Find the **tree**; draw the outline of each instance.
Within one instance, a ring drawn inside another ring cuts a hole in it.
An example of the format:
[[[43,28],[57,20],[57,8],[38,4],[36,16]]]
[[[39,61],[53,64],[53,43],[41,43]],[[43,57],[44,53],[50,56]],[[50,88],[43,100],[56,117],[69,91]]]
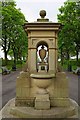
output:
[[[75,40],[74,38],[75,45],[76,53],[77,58],[76,56],[78,62],[78,54],[80,50],[80,2],[79,0],[76,4],[76,15],[75,28],[75,32],[74,36]],[[76,36],[76,37],[75,38],[75,36]]]
[[[16,64],[16,60],[19,56],[20,60],[23,55],[22,55],[26,50],[27,52],[27,36],[24,30],[22,25],[23,25],[25,21],[25,17],[24,16],[21,12],[20,9],[16,9],[15,6],[16,6],[15,2],[2,2],[2,16],[3,20],[2,25],[3,23],[2,32],[2,47],[4,51],[5,55],[5,59],[7,62],[7,56],[9,52],[9,50],[13,51],[14,61],[15,66]]]
[[[65,55],[66,55],[68,62],[71,55],[72,53],[73,55],[73,51],[75,51],[77,46],[78,49],[77,49],[79,53],[80,46],[79,48],[80,42],[79,37],[80,33],[79,32],[80,26],[80,22],[78,18],[80,16],[78,16],[79,14],[78,13],[79,11],[77,7],[77,3],[75,2],[65,2],[63,7],[62,5],[61,8],[59,10],[60,14],[58,14],[58,20],[61,24],[62,22],[62,29],[59,34],[59,43],[58,41],[59,45],[59,49],[61,50],[61,54],[65,53]]]
[[[0,45],[1,43],[2,32],[2,21],[1,16],[2,16],[1,12],[2,8],[1,10],[1,5],[2,5],[0,1]]]
[[[7,65],[7,55],[9,51],[10,47],[10,27],[11,19],[10,12],[10,8],[15,6],[15,3],[13,2],[2,2],[2,46],[4,53],[5,57],[5,61]]]

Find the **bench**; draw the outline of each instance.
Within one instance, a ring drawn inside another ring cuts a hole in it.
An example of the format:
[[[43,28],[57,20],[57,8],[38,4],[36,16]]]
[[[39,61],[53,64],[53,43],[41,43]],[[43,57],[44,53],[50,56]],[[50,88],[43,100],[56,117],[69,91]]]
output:
[[[5,67],[1,67],[2,71],[2,75],[10,74],[11,71],[9,70]]]

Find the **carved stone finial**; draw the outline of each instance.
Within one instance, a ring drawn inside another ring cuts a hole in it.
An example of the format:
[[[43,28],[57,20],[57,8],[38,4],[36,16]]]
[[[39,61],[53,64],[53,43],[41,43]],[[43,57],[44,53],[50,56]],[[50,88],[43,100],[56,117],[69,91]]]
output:
[[[45,10],[41,10],[39,14],[40,14],[41,18],[44,18],[46,15],[46,11]]]
[[[40,22],[49,22],[49,19],[45,18],[46,14],[46,11],[45,10],[41,10],[39,14],[41,17],[42,18],[38,18],[37,21]]]

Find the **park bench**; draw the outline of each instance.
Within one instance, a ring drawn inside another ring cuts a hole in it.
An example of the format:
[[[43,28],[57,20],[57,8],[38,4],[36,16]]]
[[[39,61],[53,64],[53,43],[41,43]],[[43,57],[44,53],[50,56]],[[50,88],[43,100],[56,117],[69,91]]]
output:
[[[75,70],[73,70],[73,73],[79,75],[80,75],[80,67],[79,67]]]
[[[2,71],[2,73],[3,75],[10,74],[11,71],[9,70],[5,67],[1,67]]]

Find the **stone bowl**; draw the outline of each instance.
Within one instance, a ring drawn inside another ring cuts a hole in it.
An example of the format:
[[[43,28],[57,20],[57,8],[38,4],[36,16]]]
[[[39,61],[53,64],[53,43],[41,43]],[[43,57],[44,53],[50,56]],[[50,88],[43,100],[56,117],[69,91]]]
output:
[[[34,83],[37,87],[46,89],[51,83],[51,79],[42,79],[38,78],[40,79],[33,78]]]
[[[42,74],[32,74],[30,75],[35,85],[39,88],[39,92],[45,94],[43,93],[47,93],[46,88],[52,83],[52,79],[54,76],[54,74],[44,74],[40,73]]]

